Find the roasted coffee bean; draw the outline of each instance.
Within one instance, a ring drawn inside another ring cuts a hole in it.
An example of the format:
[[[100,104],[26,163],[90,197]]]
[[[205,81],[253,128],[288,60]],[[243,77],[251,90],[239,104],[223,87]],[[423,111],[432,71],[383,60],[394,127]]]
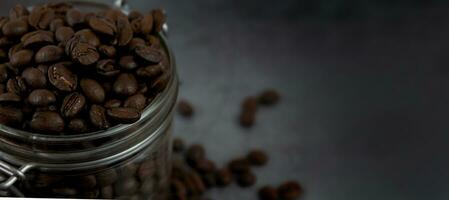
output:
[[[18,19],[12,19],[4,24],[2,28],[2,31],[5,36],[10,37],[19,37],[28,32],[28,25],[25,21]]]
[[[71,38],[72,38],[74,34],[75,34],[73,29],[70,27],[60,27],[56,30],[55,34],[56,40],[60,42],[65,43]]]
[[[93,17],[89,19],[88,23],[91,29],[97,32],[108,35],[113,36],[116,31],[117,33],[117,29],[114,24],[105,19],[97,17]]]
[[[231,161],[228,166],[229,168],[232,172],[237,174],[249,172],[250,170],[250,162],[245,158],[238,158]]]
[[[256,182],[256,176],[250,171],[242,173],[237,176],[237,184],[242,187],[249,187],[255,184]]]
[[[142,13],[136,10],[132,10],[128,15],[129,20],[133,20],[134,19],[143,17]]]
[[[99,47],[101,43],[98,37],[92,30],[88,29],[84,29],[75,33],[75,36],[79,38],[79,42],[83,43],[87,43],[91,45],[96,48],[97,47]]]
[[[0,35],[0,46],[1,48],[6,47],[8,47],[14,44],[14,41],[6,37],[7,36],[1,37],[1,33]]]
[[[49,67],[48,72],[48,79],[51,84],[60,90],[69,92],[75,90],[77,86],[77,76],[74,74],[62,64],[58,63]]]
[[[20,4],[17,4],[9,10],[9,18],[12,19],[18,19],[22,17],[22,16],[26,16],[29,15],[29,10],[28,12],[27,8]]]
[[[47,106],[56,102],[56,96],[50,91],[46,89],[35,89],[37,90],[32,91],[28,97],[28,101],[31,105],[40,107]]]
[[[99,52],[107,58],[113,58],[116,54],[116,50],[114,46],[102,45],[100,45],[98,49]]]
[[[153,16],[151,14],[147,14],[149,15],[146,15],[142,18],[141,23],[141,33],[146,34],[150,34],[153,29]]]
[[[179,114],[181,114],[183,116],[188,118],[192,116],[194,112],[193,107],[188,101],[184,100],[180,100],[177,107],[178,109]]]
[[[49,134],[50,133],[59,133],[63,131],[64,129],[64,122],[61,116],[56,112],[49,111],[46,111],[42,112],[35,112],[30,122],[30,128],[34,131],[41,133]]]
[[[152,78],[154,78],[162,74],[163,73],[163,69],[161,65],[157,64],[158,65],[150,65],[145,67],[141,67],[137,69],[136,74],[141,77]]]
[[[110,59],[104,59],[106,60],[102,60],[98,61],[96,68],[98,73],[105,76],[109,77],[118,75],[120,72],[120,70],[116,69],[116,67],[114,65],[114,61]]]
[[[104,107],[109,109],[112,108],[116,108],[121,107],[122,102],[120,100],[116,99],[112,99],[107,101],[106,102],[104,105]]]
[[[175,138],[173,141],[173,150],[175,153],[179,153],[183,151],[184,151],[185,147],[185,145],[183,140],[179,138]]]
[[[140,118],[140,112],[137,110],[133,108],[111,108],[107,110],[107,114],[110,119],[117,123],[121,123],[126,124],[132,123],[138,121]]]
[[[41,71],[44,75],[48,73],[48,70],[49,66],[47,65],[41,64],[37,66],[37,69]]]
[[[215,165],[211,160],[205,159],[201,159],[195,162],[195,168],[198,172],[203,173],[211,173],[215,171],[216,170],[216,166]]]
[[[267,106],[276,104],[279,100],[280,99],[280,95],[277,91],[272,89],[268,89],[261,93],[259,97],[258,98],[258,102],[263,105],[267,105]]]
[[[64,21],[62,19],[58,18],[57,18],[53,20],[52,20],[50,24],[50,31],[55,32],[57,31],[57,29],[64,26]]]
[[[104,90],[102,86],[96,81],[92,79],[89,79],[85,78],[80,81],[80,86],[84,94],[86,95],[87,99],[93,103],[99,104],[103,102],[105,98],[106,95]]]
[[[100,190],[100,197],[104,199],[113,199],[114,197],[114,190],[112,186],[105,186],[107,187],[102,187]]]
[[[146,38],[151,47],[153,47],[159,49],[161,48],[161,43],[159,38],[153,35],[148,35]]]
[[[64,16],[67,12],[69,10],[74,7],[73,6],[71,3],[65,2],[51,1],[47,3],[47,6],[55,11],[55,13],[59,16]]]
[[[195,166],[196,162],[197,162],[202,159],[205,159],[206,154],[205,151],[204,147],[198,144],[194,144],[187,149],[186,154],[186,159],[188,163],[192,166]]]
[[[166,15],[165,15],[163,10],[159,9],[156,9],[151,12],[153,16],[154,22],[154,28],[156,32],[161,32],[163,30],[163,26],[166,21]]]
[[[137,46],[135,49],[135,53],[140,57],[147,61],[151,62],[152,63],[157,63],[161,61],[162,59],[162,55],[160,51],[159,50],[152,47],[146,46]]]
[[[52,45],[48,45],[48,46],[43,47],[36,53],[35,58],[35,62],[38,63],[45,63],[57,61],[62,57],[63,53],[63,49],[60,48],[60,47]]]
[[[84,22],[84,18],[82,13],[78,10],[73,8],[69,10],[68,9],[66,16],[66,21],[69,26],[76,26]]]
[[[70,120],[70,122],[68,124],[68,129],[73,133],[83,133],[87,131],[88,127],[87,128],[87,124],[84,119],[78,118],[77,118]]]
[[[241,126],[246,127],[250,127],[254,124],[255,120],[255,113],[251,111],[244,111],[240,114],[239,119]]]
[[[270,186],[265,186],[258,190],[258,196],[260,200],[278,200],[279,198],[276,189]]]
[[[34,52],[31,50],[24,49],[26,50],[21,50],[13,54],[11,58],[10,57],[10,62],[13,67],[22,68],[22,67],[30,65],[32,62]]]
[[[106,129],[110,127],[110,124],[107,119],[105,114],[106,110],[102,107],[98,105],[92,105],[90,109],[89,114],[90,122],[97,128],[102,129]]]
[[[256,112],[257,110],[257,98],[253,97],[254,96],[250,96],[248,97],[247,97],[243,100],[242,105],[242,111],[245,112]]]
[[[54,10],[47,8],[49,7],[43,6],[35,6],[31,11],[29,16],[28,19],[28,23],[33,27],[36,29],[47,29],[52,20],[56,17],[55,16]]]
[[[138,93],[145,94],[147,94],[148,90],[149,92],[147,84],[143,83],[144,84],[139,84],[139,86]],[[146,101],[148,102],[148,98]]]
[[[117,17],[116,23],[117,27],[117,32],[118,46],[125,46],[130,42],[133,37],[133,31],[130,22],[129,22],[127,17],[126,16],[124,17]]]
[[[126,96],[130,96],[136,93],[138,88],[138,86],[136,78],[135,79],[134,75],[127,73],[123,73],[119,75],[114,83],[113,88],[114,92],[119,95]]]
[[[124,56],[120,58],[119,65],[124,69],[128,70],[132,70],[138,67],[138,65],[134,59],[134,57],[132,56]]]
[[[268,161],[268,156],[264,151],[258,150],[253,150],[247,155],[247,159],[252,165],[257,166],[261,166],[265,165]]]
[[[22,111],[19,109],[14,108],[10,107],[6,107],[0,106],[0,122],[1,124],[12,125],[16,125],[22,122],[24,116],[23,115]]]
[[[61,112],[62,116],[67,117],[73,117],[79,114],[82,110],[86,104],[86,102],[85,98],[82,94],[75,92],[70,94],[69,94],[65,97],[61,106]]]
[[[117,172],[113,169],[108,169],[96,174],[97,182],[100,187],[103,187],[111,185],[116,182],[116,181],[118,177]]]
[[[8,92],[6,93],[1,93],[0,96],[0,104],[4,104],[9,105],[19,103],[21,102],[21,97],[14,93]]]
[[[170,76],[167,74],[160,76],[151,84],[151,89],[154,91],[152,92],[158,93],[162,92],[167,86],[168,85]]]
[[[134,95],[126,99],[124,103],[124,107],[133,108],[137,110],[138,111],[140,111],[144,109],[146,105],[146,97],[142,94],[139,93]]]
[[[27,90],[27,88],[24,79],[18,76],[17,77],[9,79],[7,83],[7,91],[13,93],[18,94],[16,95],[22,96],[26,94]]]
[[[46,75],[40,70],[36,68],[28,67],[30,68],[26,68],[22,73],[22,77],[25,81],[28,87],[29,86],[31,88],[44,88],[46,85]]]
[[[145,40],[141,39],[143,38],[136,38],[138,37],[134,38],[130,41],[128,45],[129,49],[129,51],[135,51],[135,49],[139,46],[144,46],[146,44]]]
[[[22,36],[21,40],[23,44],[23,47],[40,47],[46,45],[55,43],[54,42],[54,36],[53,32],[40,30],[38,30],[26,34],[23,36]]]
[[[70,54],[72,59],[77,62],[83,65],[90,65],[96,63],[100,57],[95,47],[87,43],[78,43],[73,49],[71,53]]]
[[[8,79],[8,73],[7,66],[4,64],[0,64],[0,83],[3,83],[7,81]]]
[[[217,185],[222,186],[228,186],[233,180],[233,175],[229,169],[227,168],[222,168],[224,169],[217,170],[215,174],[216,175]]]
[[[283,200],[294,200],[298,198],[303,194],[303,190],[299,183],[298,183],[295,181],[288,181],[284,183],[278,188],[278,193],[280,198]]]
[[[139,186],[139,183],[133,178],[128,178],[126,179],[117,181],[114,185],[115,190],[114,191],[116,196],[123,196],[130,195],[134,194],[137,190]]]
[[[133,19],[131,22],[131,26],[133,30],[134,34],[139,34],[141,33],[142,19],[143,18],[135,18],[137,19]]]

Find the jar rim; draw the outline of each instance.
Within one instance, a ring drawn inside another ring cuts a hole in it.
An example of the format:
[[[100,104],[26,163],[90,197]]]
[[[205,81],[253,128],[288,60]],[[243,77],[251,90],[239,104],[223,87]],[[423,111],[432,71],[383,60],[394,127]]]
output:
[[[158,113],[158,107],[165,102],[165,101],[169,96],[169,90],[173,88],[173,84],[177,84],[176,65],[173,53],[171,49],[167,43],[167,39],[162,33],[158,33],[159,38],[161,39],[161,43],[164,50],[167,55],[169,63],[169,71],[170,77],[167,85],[154,99],[143,111],[140,119],[132,124],[119,124],[105,130],[101,130],[97,131],[79,134],[55,135],[50,135],[31,132],[22,130],[2,124],[0,124],[0,136],[2,135],[8,137],[10,137],[24,141],[43,142],[52,142],[56,143],[61,142],[74,142],[94,140],[109,137],[122,132],[132,127],[134,123],[139,123],[150,118]]]

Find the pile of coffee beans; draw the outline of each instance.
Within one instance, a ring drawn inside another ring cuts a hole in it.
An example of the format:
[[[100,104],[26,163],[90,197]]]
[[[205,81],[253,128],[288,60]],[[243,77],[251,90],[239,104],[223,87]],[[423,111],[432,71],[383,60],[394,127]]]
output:
[[[84,13],[70,4],[58,2],[35,6],[30,10],[20,4],[11,8],[8,16],[0,16],[0,123],[27,131],[49,134],[76,134],[107,129],[115,125],[132,123],[140,119],[142,110],[151,102],[153,98],[165,88],[170,79],[169,61],[158,35],[165,21],[165,16],[161,10],[154,10],[145,14],[134,11],[127,16],[119,10],[113,9]]]
[[[246,188],[252,186],[256,183],[257,178],[255,174],[250,169],[255,166],[259,167],[266,165],[269,159],[267,154],[261,150],[252,150],[245,156],[231,160],[228,164],[223,167],[217,167],[215,163],[209,159],[203,146],[195,143],[187,148],[182,139],[176,138],[173,142],[173,149],[174,155],[171,182],[171,200],[204,200],[209,199],[202,196],[206,191],[216,187],[224,187],[236,182],[239,187]],[[264,200],[293,200],[299,198],[302,194],[302,188],[296,181],[288,181],[283,184],[277,189],[267,186],[260,189],[259,194],[259,199]]]
[[[268,89],[264,91],[261,94],[256,97],[252,96],[249,96],[244,99],[242,103],[239,119],[241,126],[246,127],[250,127],[254,125],[257,111],[259,105],[266,106],[271,106],[277,104],[280,99],[280,95],[276,90],[272,89]]]

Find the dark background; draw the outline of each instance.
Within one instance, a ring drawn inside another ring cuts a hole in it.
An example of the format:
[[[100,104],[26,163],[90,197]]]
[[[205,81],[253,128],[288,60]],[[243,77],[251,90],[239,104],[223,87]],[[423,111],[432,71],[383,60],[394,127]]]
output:
[[[256,189],[267,184],[277,185],[286,180],[293,179],[301,182],[306,189],[306,200],[379,200],[419,200],[423,199],[442,200],[449,199],[449,160],[447,154],[449,147],[448,123],[449,109],[449,17],[447,1],[403,0],[370,1],[366,0],[285,0],[277,1],[255,0],[192,0],[188,1],[172,0],[130,1],[131,7],[144,11],[159,6],[168,11],[170,31],[170,44],[176,55],[181,83],[180,97],[190,100],[196,107],[195,117],[189,121],[176,116],[175,134],[191,143],[205,143],[210,158],[222,166],[231,158],[244,154],[253,147],[267,150],[271,157],[270,165],[255,170],[259,180],[255,186],[249,189],[241,189],[236,186],[225,189],[216,189],[206,195],[218,200],[256,200]],[[282,102],[273,108],[261,109],[258,114],[256,126],[248,130],[240,128],[236,121],[242,99],[248,95],[255,95],[265,88],[276,88],[282,93]],[[13,4],[9,1],[0,1],[0,9],[3,14]],[[28,4],[36,1],[19,1]]]

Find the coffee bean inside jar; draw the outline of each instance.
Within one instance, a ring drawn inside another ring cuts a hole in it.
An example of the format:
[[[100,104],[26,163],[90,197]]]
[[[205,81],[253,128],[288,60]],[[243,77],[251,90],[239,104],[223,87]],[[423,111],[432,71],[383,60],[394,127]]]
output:
[[[171,127],[172,115],[177,96],[178,86],[174,63],[161,32],[166,17],[159,16],[163,11],[133,11],[134,15],[127,15],[119,9],[100,4],[91,4],[87,1],[81,4],[73,4],[62,2],[51,2],[41,5],[18,5],[10,9],[8,16],[0,17],[0,142],[1,162],[13,169],[20,168],[24,177],[16,180],[4,191],[0,189],[0,196],[17,196],[49,198],[130,199],[168,199],[171,155]],[[4,174],[0,172],[0,184],[5,183]],[[8,173],[12,176],[18,173]]]

